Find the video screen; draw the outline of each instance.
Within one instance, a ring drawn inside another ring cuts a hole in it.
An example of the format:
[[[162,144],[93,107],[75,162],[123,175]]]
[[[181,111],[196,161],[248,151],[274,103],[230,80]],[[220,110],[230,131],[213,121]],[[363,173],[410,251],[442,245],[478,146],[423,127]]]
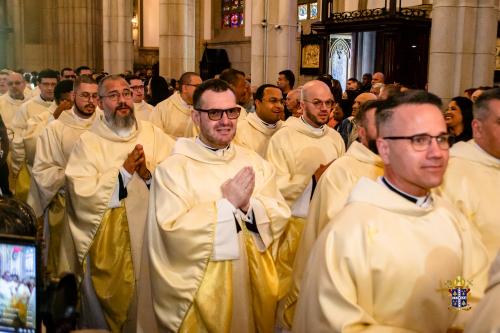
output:
[[[34,245],[19,245],[0,242],[0,332],[11,332],[34,333],[36,325],[36,249]]]

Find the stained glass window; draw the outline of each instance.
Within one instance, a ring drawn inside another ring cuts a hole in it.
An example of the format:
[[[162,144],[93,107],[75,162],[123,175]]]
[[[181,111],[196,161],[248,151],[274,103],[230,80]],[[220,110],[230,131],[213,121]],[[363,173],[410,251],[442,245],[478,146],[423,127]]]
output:
[[[298,20],[300,21],[314,19],[318,19],[318,2],[313,0],[298,0]]]
[[[244,22],[244,10],[245,0],[222,0],[222,28],[226,28],[228,29],[233,28],[237,28],[243,26]]]

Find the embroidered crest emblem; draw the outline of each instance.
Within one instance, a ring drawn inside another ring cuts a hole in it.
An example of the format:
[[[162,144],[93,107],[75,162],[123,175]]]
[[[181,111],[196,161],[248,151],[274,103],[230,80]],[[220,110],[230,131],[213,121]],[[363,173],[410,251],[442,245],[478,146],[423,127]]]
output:
[[[468,305],[467,296],[470,290],[470,286],[472,286],[472,281],[466,280],[461,276],[457,276],[454,280],[450,280],[446,281],[446,285],[451,296],[451,304],[448,308],[459,311],[467,311],[472,308]]]

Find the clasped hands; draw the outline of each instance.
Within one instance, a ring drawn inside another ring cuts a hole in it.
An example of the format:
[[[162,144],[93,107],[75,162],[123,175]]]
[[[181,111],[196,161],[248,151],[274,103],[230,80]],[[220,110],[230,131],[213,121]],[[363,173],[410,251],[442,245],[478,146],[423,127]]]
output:
[[[250,205],[250,199],[254,189],[255,185],[255,173],[252,167],[247,166],[241,169],[234,177],[229,179],[222,184],[221,187],[222,196],[230,202],[235,207],[246,213],[248,212]]]
[[[128,154],[128,156],[123,165],[124,169],[132,175],[135,171],[145,182],[151,178],[151,172],[147,169],[146,164],[145,156],[143,146],[139,144],[137,144],[132,152]]]

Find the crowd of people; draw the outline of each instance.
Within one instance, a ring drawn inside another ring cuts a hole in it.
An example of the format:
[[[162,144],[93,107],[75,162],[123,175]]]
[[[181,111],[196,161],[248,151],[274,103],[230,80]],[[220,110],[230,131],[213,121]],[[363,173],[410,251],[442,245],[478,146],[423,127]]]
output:
[[[203,80],[196,72],[187,72],[169,83],[155,71],[107,75],[83,66],[76,69],[42,70],[36,75],[36,87],[30,87],[29,77],[20,71],[0,71],[0,114],[9,134],[10,151],[0,171],[0,192],[29,203],[43,227],[45,280],[56,279],[63,273],[76,273],[80,282],[80,328],[125,332],[326,332],[362,331],[421,332],[484,332],[500,328],[498,291],[500,232],[496,206],[500,197],[500,89],[489,87],[469,89],[443,106],[441,98],[429,92],[387,82],[381,72],[348,79],[346,89],[328,74],[296,86],[292,70],[279,71],[277,82],[253,87],[249,76],[237,69],[226,69],[213,79]]]

